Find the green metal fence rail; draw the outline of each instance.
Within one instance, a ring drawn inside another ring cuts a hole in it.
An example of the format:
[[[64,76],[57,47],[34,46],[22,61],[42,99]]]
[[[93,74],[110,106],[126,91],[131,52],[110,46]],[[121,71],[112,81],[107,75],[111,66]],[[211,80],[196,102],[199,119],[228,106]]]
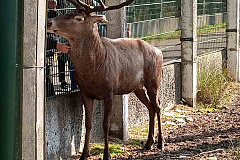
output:
[[[0,39],[1,52],[0,57],[1,61],[0,66],[1,79],[0,88],[1,91],[0,102],[0,160],[13,160],[20,159],[19,155],[20,153],[20,106],[21,84],[21,18],[22,0],[12,0],[10,1],[0,1],[0,17],[1,21],[0,30]]]

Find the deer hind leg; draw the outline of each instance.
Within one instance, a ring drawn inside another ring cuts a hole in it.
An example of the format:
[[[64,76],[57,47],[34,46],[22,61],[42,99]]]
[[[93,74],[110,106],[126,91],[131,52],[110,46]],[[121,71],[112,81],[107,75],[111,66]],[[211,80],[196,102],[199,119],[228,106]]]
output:
[[[159,87],[160,89],[160,84],[158,85],[156,84],[158,83],[146,86],[147,90],[147,93],[149,97],[151,103],[153,107],[155,112],[156,112],[158,121],[158,144],[157,146],[158,148],[163,150],[164,148],[164,141],[162,132],[161,117],[161,109],[159,105],[158,97]]]
[[[151,103],[146,96],[145,91],[144,92],[143,88],[139,88],[134,91],[135,94],[142,103],[148,108],[149,112],[149,130],[148,139],[146,144],[144,148],[148,150],[152,148],[151,147],[154,142],[154,133],[155,117],[155,112],[153,106],[152,107]]]
[[[103,160],[107,160],[111,159],[109,150],[108,141],[108,137],[110,125],[110,121],[112,110],[113,97],[112,97],[108,99],[104,99],[105,108],[104,109],[104,117],[103,124],[104,136],[105,142],[104,155]]]
[[[92,125],[92,120],[93,108],[93,104],[94,100],[87,97],[82,94],[84,106],[85,108],[85,125],[86,129],[85,142],[83,152],[81,156],[80,160],[87,160],[87,159],[89,156],[89,148],[90,150],[89,146],[91,133]]]

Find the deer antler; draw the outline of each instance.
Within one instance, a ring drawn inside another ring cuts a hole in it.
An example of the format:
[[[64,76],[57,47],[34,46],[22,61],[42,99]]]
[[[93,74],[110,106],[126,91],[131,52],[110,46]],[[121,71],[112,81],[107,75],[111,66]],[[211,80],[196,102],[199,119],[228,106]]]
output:
[[[108,7],[106,6],[105,5],[102,1],[103,0],[98,0],[98,2],[102,7],[102,8],[106,9]]]
[[[71,3],[78,9],[82,8],[78,1],[74,0],[67,0]]]
[[[86,10],[84,10],[86,14],[89,14],[93,12],[98,12],[112,10],[119,9],[132,3],[135,0],[129,0],[125,2],[121,3],[117,5],[111,6],[107,6],[101,1],[103,0],[97,0],[100,5],[101,6],[94,6],[94,7],[87,4],[79,0],[68,0],[68,1],[76,6],[76,8],[80,9],[79,8],[80,5],[82,7]]]

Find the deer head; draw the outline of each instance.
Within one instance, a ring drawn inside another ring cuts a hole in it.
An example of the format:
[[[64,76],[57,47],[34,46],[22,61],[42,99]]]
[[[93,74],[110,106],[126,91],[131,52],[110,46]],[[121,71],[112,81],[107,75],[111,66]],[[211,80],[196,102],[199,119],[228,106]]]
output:
[[[65,15],[53,18],[47,21],[47,30],[48,32],[57,34],[62,36],[68,39],[71,39],[83,29],[87,28],[91,30],[93,28],[96,23],[107,23],[107,21],[104,15],[97,15],[93,14],[93,12],[97,12],[104,11],[113,10],[121,8],[132,3],[135,0],[129,0],[118,5],[112,6],[107,6],[101,1],[103,0],[98,0],[98,3],[101,5],[93,7],[79,0],[67,0],[71,3],[75,5],[76,9],[76,11]]]

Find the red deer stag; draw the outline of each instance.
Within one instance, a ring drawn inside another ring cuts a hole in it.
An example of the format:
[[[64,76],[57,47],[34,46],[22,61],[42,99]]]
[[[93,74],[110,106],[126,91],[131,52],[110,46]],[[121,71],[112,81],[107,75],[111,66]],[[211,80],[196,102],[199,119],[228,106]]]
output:
[[[114,6],[105,6],[101,0],[98,0],[100,6],[90,6],[87,4],[78,0],[67,0],[76,6],[76,11],[65,15],[53,18],[47,21],[47,31],[53,33],[60,35],[69,40],[71,47],[70,55],[76,74],[76,80],[81,91],[84,105],[86,112],[86,130],[85,143],[81,159],[87,159],[89,156],[89,150],[90,134],[92,126],[93,103],[94,99],[103,100],[105,105],[104,110],[103,131],[104,129],[105,146],[103,159],[106,160],[110,159],[109,147],[108,146],[108,136],[110,124],[110,119],[113,108],[113,95],[120,95],[129,93],[133,91],[142,103],[148,108],[150,121],[149,124],[149,133],[147,142],[144,147],[149,150],[154,142],[154,125],[155,114],[157,114],[158,122],[158,130],[159,134],[158,139],[158,148],[163,149],[163,140],[160,115],[160,109],[158,99],[158,95],[162,73],[162,66],[163,60],[161,51],[145,42],[141,40],[127,38],[111,39],[100,37],[98,31],[97,23],[108,23],[104,15],[95,15],[91,12],[114,10],[128,5],[135,0],[130,0]],[[143,88],[144,85],[147,91],[148,99]]]

